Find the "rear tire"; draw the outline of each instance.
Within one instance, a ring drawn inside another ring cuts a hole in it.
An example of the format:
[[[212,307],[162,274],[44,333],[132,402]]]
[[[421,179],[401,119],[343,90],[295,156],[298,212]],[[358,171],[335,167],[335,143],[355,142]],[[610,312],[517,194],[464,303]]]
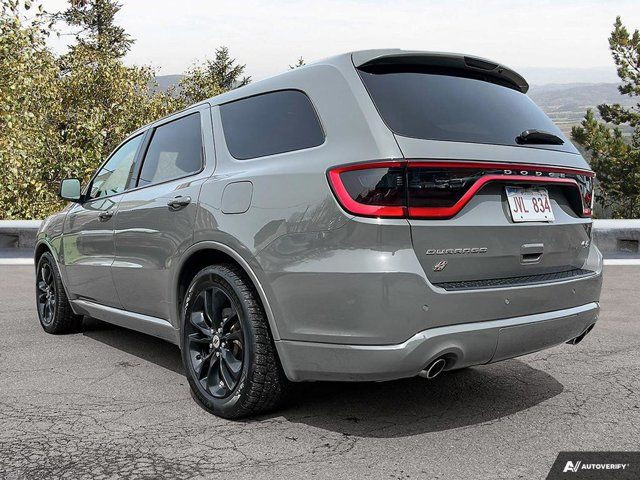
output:
[[[231,263],[206,267],[195,276],[186,293],[182,314],[181,348],[183,361],[191,389],[197,401],[208,411],[223,418],[234,419],[258,414],[276,408],[284,397],[288,382],[279,362],[266,317],[252,283],[241,269]]]
[[[82,316],[74,314],[68,300],[56,262],[51,253],[46,252],[40,257],[36,270],[36,303],[39,320],[42,327],[49,334],[63,334],[76,332],[80,329],[82,322]]]

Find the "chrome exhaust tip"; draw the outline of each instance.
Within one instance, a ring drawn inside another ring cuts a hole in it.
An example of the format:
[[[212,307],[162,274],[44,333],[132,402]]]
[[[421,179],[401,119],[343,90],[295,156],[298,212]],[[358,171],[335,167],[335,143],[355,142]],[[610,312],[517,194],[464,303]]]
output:
[[[436,359],[417,375],[427,379],[433,379],[439,375],[444,369],[446,365],[446,361],[443,357],[439,357],[441,358]]]

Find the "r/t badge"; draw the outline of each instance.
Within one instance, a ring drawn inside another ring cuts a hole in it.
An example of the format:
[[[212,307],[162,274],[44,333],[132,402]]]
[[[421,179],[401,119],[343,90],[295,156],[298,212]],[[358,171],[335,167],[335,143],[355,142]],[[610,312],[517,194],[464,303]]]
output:
[[[448,263],[446,260],[441,260],[443,261],[440,261],[434,265],[433,270],[435,272],[439,272],[443,270],[444,270]]]

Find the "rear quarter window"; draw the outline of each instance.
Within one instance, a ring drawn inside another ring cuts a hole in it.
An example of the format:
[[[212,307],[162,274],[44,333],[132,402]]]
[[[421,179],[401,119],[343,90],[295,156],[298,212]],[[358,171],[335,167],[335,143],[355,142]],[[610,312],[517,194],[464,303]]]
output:
[[[310,148],[321,145],[324,141],[325,136],[318,117],[310,100],[303,92],[295,90],[284,90],[259,95],[231,102],[220,106],[222,125],[227,146],[230,153],[234,158],[243,160]]]

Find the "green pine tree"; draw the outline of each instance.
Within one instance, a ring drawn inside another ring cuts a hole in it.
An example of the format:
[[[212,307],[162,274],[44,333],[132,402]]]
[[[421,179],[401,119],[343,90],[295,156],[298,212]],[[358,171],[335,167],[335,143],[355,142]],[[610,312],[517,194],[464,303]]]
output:
[[[638,218],[640,214],[640,103],[628,108],[616,103],[611,105],[604,104],[597,106],[602,119],[613,127],[597,120],[593,111],[589,109],[580,127],[573,127],[572,137],[591,154],[591,166],[597,175],[598,183],[596,198],[601,204],[612,209],[614,218]],[[610,49],[621,82],[619,89],[621,94],[633,97],[640,97],[640,34],[637,29],[631,35],[618,16],[609,40]],[[630,137],[625,136],[620,126],[628,126],[632,131]]]
[[[181,103],[185,106],[198,102],[232,89],[247,85],[252,79],[248,76],[244,76],[245,64],[237,64],[235,59],[230,56],[228,48],[224,46],[217,49],[213,60],[208,59],[202,64],[195,64],[186,72],[186,76],[182,79],[179,85],[180,92],[178,96]]]
[[[76,43],[72,48],[82,47],[88,50],[103,54],[110,58],[122,58],[130,49],[134,41],[123,28],[115,24],[115,17],[123,5],[113,0],[71,0],[69,8],[57,16],[70,26],[79,28],[75,35]]]

